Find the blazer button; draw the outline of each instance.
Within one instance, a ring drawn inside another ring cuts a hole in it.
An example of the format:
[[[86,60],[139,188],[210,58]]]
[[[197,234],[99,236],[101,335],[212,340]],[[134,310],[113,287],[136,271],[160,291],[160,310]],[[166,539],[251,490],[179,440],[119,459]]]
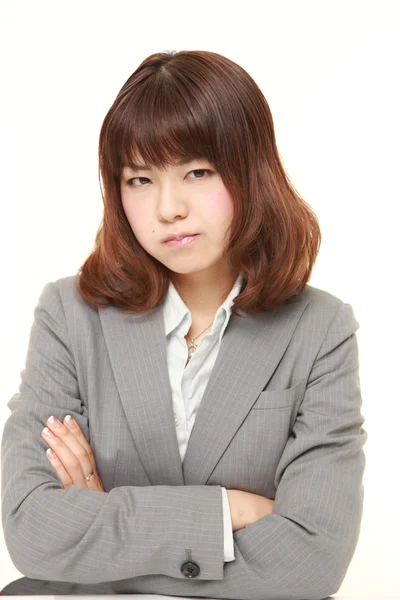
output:
[[[196,563],[192,562],[186,562],[181,565],[181,572],[185,577],[189,578],[193,578],[198,576],[200,572],[200,568]]]

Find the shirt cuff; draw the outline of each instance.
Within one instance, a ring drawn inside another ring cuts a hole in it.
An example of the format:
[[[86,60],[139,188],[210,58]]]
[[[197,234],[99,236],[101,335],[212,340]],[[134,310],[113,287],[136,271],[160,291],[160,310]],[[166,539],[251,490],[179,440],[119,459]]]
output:
[[[223,508],[224,530],[224,562],[227,562],[235,560],[234,551],[234,541],[233,536],[231,516],[228,498],[226,488],[221,487],[222,492]]]

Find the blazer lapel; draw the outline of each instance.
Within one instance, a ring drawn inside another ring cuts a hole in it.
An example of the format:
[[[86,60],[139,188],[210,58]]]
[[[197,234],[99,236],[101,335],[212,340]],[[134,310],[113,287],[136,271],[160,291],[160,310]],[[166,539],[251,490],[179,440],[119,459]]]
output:
[[[250,409],[272,375],[288,345],[301,315],[308,303],[302,294],[291,296],[284,306],[256,315],[246,315],[242,318],[232,314],[221,341],[221,347],[200,404],[183,463],[180,456],[172,405],[172,395],[166,355],[167,350],[162,305],[143,315],[124,315],[121,310],[111,306],[98,310],[112,369],[129,427],[144,468],[152,485],[205,485],[214,469]]]

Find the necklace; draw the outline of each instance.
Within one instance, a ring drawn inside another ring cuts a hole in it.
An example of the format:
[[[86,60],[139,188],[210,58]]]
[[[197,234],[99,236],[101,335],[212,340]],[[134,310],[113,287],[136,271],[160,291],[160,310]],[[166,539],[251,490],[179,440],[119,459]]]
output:
[[[192,357],[195,351],[198,347],[195,343],[194,345],[194,340],[196,339],[210,327],[213,325],[211,324],[197,336],[195,338],[191,339],[189,337],[190,341],[190,345],[188,351],[188,358],[186,364],[186,366]]]

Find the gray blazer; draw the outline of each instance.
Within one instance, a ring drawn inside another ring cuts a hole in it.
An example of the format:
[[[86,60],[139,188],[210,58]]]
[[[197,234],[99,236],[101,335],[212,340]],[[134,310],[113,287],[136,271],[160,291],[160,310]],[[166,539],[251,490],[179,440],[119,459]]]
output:
[[[124,315],[115,306],[93,311],[77,294],[72,275],[46,284],[35,309],[27,356],[18,392],[7,403],[12,412],[5,424],[2,441],[2,521],[7,549],[16,568],[27,577],[37,580],[34,593],[139,593],[231,599],[319,599],[335,593],[343,581],[358,541],[362,515],[365,431],[362,426],[358,347],[355,333],[359,326],[351,306],[329,293],[309,285],[277,309],[241,318],[232,314],[198,412],[183,464],[180,457],[173,415],[163,318],[160,306],[144,315]],[[61,420],[69,413],[75,417],[92,448],[106,493],[71,486],[65,491],[45,454],[48,445],[39,435],[51,413]],[[275,500],[273,512],[233,534],[235,561],[223,563],[223,519],[221,486],[259,494]],[[190,550],[196,576],[188,578],[185,565]]]

